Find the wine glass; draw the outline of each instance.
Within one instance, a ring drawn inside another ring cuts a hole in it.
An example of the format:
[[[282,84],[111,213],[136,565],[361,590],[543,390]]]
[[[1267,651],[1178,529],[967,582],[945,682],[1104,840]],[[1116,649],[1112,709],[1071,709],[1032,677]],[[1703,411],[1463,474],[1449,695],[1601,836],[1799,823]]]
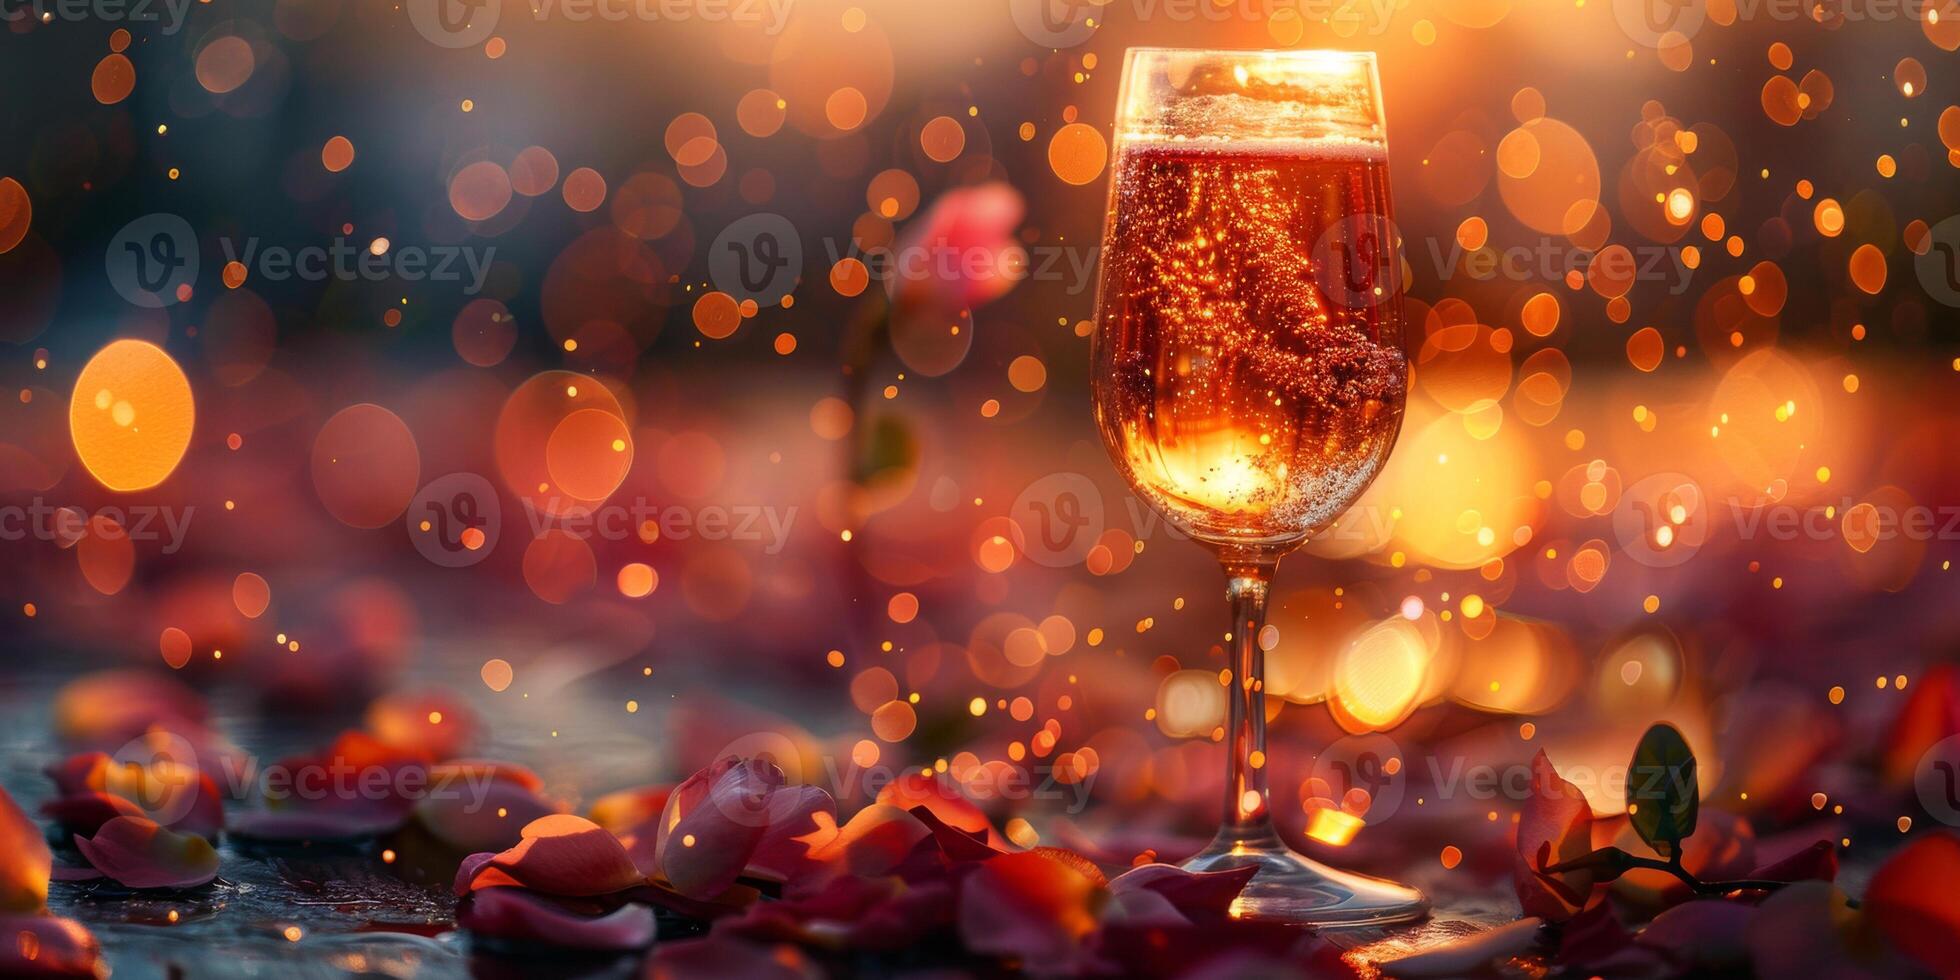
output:
[[[1262,630],[1269,584],[1280,558],[1331,523],[1359,497],[1385,463],[1399,431],[1408,376],[1401,341],[1400,255],[1389,222],[1387,159],[1378,80],[1373,53],[1218,51],[1142,48],[1128,52],[1115,125],[1115,160],[1093,346],[1093,385],[1097,419],[1106,447],[1131,486],[1170,522],[1215,552],[1225,569],[1231,606],[1227,793],[1224,822],[1213,842],[1184,866],[1193,870],[1257,867],[1232,911],[1242,917],[1326,926],[1400,921],[1425,915],[1428,901],[1413,888],[1324,866],[1289,849],[1272,827],[1266,777]]]

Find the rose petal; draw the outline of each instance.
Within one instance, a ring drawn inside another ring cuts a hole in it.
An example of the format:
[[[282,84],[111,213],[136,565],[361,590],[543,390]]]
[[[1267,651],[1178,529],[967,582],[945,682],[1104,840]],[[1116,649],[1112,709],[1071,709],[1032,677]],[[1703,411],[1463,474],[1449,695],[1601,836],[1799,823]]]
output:
[[[648,980],[800,980],[823,975],[801,950],[789,944],[760,945],[725,937],[717,933],[705,938],[660,944],[648,964],[645,976]]]
[[[1819,881],[1795,882],[1765,897],[1744,934],[1753,970],[1757,977],[1802,977],[1808,980],[1855,980],[1906,975],[1906,965],[1891,951],[1865,937],[1874,918],[1849,906],[1846,896],[1832,884]]]
[[[1543,749],[1532,758],[1530,791],[1522,807],[1516,833],[1515,887],[1524,913],[1551,921],[1565,921],[1587,904],[1594,880],[1588,869],[1545,876],[1543,868],[1583,856],[1591,851],[1592,814],[1588,803],[1579,788],[1560,777]]]
[[[1955,881],[1960,881],[1960,836],[1944,831],[1924,835],[1896,852],[1874,875],[1866,891],[1865,911],[1893,944],[1937,974],[1947,977],[1960,976],[1960,904],[1954,900]]]
[[[1632,937],[1620,924],[1613,913],[1611,903],[1601,902],[1581,911],[1563,924],[1559,933],[1559,944],[1554,962],[1589,971],[1594,970],[1594,964],[1607,961],[1624,952],[1632,943]]]
[[[204,885],[216,878],[220,863],[218,854],[204,837],[170,831],[145,818],[124,816],[107,821],[93,838],[77,837],[74,843],[91,865],[108,877],[129,888],[185,889]]]
[[[602,796],[589,807],[586,816],[594,822],[621,837],[624,843],[626,837],[644,824],[650,832],[657,828],[657,821],[674,789],[672,785],[656,785],[618,791]]]
[[[532,769],[519,764],[498,760],[469,758],[452,760],[432,766],[430,773],[431,780],[451,784],[477,782],[488,780],[515,784],[536,793],[543,793],[543,780]]]
[[[1665,910],[1635,937],[1636,943],[1662,952],[1678,969],[1719,972],[1745,969],[1748,964],[1748,950],[1743,937],[1758,909],[1747,904],[1716,899],[1702,899],[1682,903]]]
[[[1834,881],[1838,870],[1837,846],[1829,840],[1821,840],[1781,860],[1755,869],[1748,877],[1761,880],[1792,882],[1803,880]]]
[[[1056,967],[1079,954],[1079,942],[1095,928],[1096,918],[1092,905],[1101,891],[1094,881],[1068,865],[1035,852],[1008,853],[978,864],[960,882],[957,925],[966,947],[977,953],[1015,957]]]
[[[1007,852],[989,845],[986,840],[986,831],[971,833],[948,825],[928,806],[918,805],[910,808],[909,812],[929,829],[934,839],[947,859],[954,862],[966,862],[983,861]]]
[[[887,804],[873,804],[862,809],[840,828],[837,836],[816,854],[818,858],[857,875],[873,877],[891,873],[907,860],[917,845],[931,837],[929,828],[905,810]]]
[[[73,919],[28,915],[0,915],[0,977],[101,977],[107,972],[100,960],[100,950],[96,939],[85,926]]]
[[[4,789],[0,787],[0,914],[38,912],[45,903],[53,860],[51,852],[38,826],[23,812]]]
[[[40,811],[72,835],[94,835],[104,823],[119,816],[144,816],[144,810],[121,797],[99,792],[91,792],[67,796],[44,802]]]
[[[920,806],[928,807],[945,824],[969,834],[984,834],[988,844],[998,849],[1004,849],[1008,842],[993,827],[983,812],[948,782],[936,776],[927,777],[916,771],[906,773],[885,786],[878,795],[877,802],[893,805],[908,810]]]
[[[744,874],[787,882],[811,873],[824,865],[812,855],[834,840],[838,833],[835,802],[829,793],[818,787],[799,786],[782,788],[772,793],[766,808],[771,820],[747,863]]]
[[[432,759],[441,760],[458,756],[472,745],[480,727],[474,709],[452,695],[439,691],[394,692],[376,699],[369,707],[364,719],[367,730],[383,744],[423,754]]]
[[[493,860],[497,857],[496,853],[480,852],[466,856],[460,863],[452,885],[454,895],[460,898],[471,893],[474,879]],[[512,886],[516,886],[514,882],[508,882]]]
[[[626,904],[606,914],[586,914],[551,899],[520,888],[487,888],[472,893],[457,909],[456,924],[476,935],[590,951],[625,951],[645,948],[653,942],[657,932],[654,912],[644,905]]]
[[[1006,293],[1018,280],[1002,264],[1020,248],[1012,236],[1026,210],[1021,194],[1003,181],[947,191],[907,230],[898,254],[932,253],[982,258],[982,263],[962,262],[957,269],[935,262],[924,273],[897,277],[891,284],[900,304],[931,303],[958,308],[976,306]]]
[[[516,846],[521,840],[521,829],[533,821],[556,812],[556,808],[521,784],[499,780],[467,787],[460,780],[440,792],[434,792],[416,805],[415,818],[435,838],[461,851],[497,851]]]
[[[676,891],[691,898],[706,899],[723,891],[736,880],[761,841],[770,821],[770,796],[782,783],[782,773],[771,764],[758,760],[735,760],[710,772],[712,781],[704,797],[691,788],[692,778],[670,799],[657,839],[658,861],[661,874]]]
[[[1911,787],[1920,762],[1932,747],[1950,736],[1960,733],[1960,667],[1950,664],[1939,664],[1929,668],[1923,676],[1915,677],[1908,695],[1886,734],[1880,768],[1887,783],[1895,787]]]
[[[145,670],[112,670],[88,674],[64,685],[53,698],[54,729],[59,737],[71,745],[94,748],[116,748],[154,727],[201,729],[208,714],[202,698],[184,684],[164,674]]]
[[[1533,947],[1538,941],[1543,921],[1533,916],[1415,954],[1379,964],[1384,975],[1402,980],[1418,980],[1422,978],[1456,978],[1485,973],[1494,961],[1511,958]]]
[[[1102,910],[1104,922],[1119,922],[1132,927],[1178,928],[1193,925],[1190,919],[1180,912],[1170,900],[1160,893],[1148,889],[1138,888],[1122,893],[1112,893],[1112,899]]]
[[[1184,916],[1197,923],[1220,922],[1230,918],[1230,907],[1258,868],[1250,866],[1222,871],[1194,872],[1167,864],[1155,863],[1140,866],[1123,873],[1109,883],[1110,892],[1119,895],[1146,890],[1162,895]]]
[[[517,884],[552,896],[589,896],[615,893],[634,886],[644,880],[615,836],[580,816],[557,814],[536,819],[522,828],[520,843],[485,863],[472,880],[472,889]]]

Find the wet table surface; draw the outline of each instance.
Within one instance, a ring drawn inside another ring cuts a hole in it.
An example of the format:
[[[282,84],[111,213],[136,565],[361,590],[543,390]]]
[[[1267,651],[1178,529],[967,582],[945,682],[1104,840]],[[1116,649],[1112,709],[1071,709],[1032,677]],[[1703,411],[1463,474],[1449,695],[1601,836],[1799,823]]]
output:
[[[475,948],[453,925],[452,856],[420,861],[415,840],[396,837],[363,845],[267,847],[229,837],[220,842],[220,880],[207,888],[173,895],[137,894],[107,883],[52,883],[50,911],[79,920],[94,932],[115,977],[329,977],[353,974],[396,977],[635,976],[642,957],[583,959],[556,954],[543,958]],[[1326,934],[1356,961],[1381,961],[1436,945],[1515,919],[1518,906],[1507,888],[1470,889],[1440,872],[1432,856],[1412,858],[1403,879],[1426,890],[1437,903],[1431,918],[1410,926],[1345,930]],[[53,794],[43,769],[64,756],[51,735],[48,703],[62,676],[18,671],[0,679],[0,782],[31,815]],[[270,719],[256,710],[243,710],[219,691],[211,700],[214,726],[254,757],[272,759],[327,744],[342,723]],[[593,760],[613,759],[634,746],[609,743],[601,725],[579,733],[560,732],[542,747],[526,735],[500,735],[480,755],[531,763],[539,753]],[[631,783],[603,771],[593,778],[601,788]],[[79,857],[57,845],[57,862],[81,864]],[[397,852],[392,863],[381,861],[384,846]]]

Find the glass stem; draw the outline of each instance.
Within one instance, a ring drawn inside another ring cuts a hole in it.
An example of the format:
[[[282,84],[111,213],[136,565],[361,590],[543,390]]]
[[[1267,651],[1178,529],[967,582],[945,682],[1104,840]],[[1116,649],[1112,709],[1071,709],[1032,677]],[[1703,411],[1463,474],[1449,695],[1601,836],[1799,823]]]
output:
[[[1228,686],[1229,718],[1227,731],[1228,761],[1224,823],[1220,834],[1242,839],[1270,834],[1270,817],[1265,763],[1264,652],[1260,644],[1270,584],[1279,559],[1265,555],[1246,557],[1228,555],[1223,559],[1233,620],[1229,643],[1231,677]]]

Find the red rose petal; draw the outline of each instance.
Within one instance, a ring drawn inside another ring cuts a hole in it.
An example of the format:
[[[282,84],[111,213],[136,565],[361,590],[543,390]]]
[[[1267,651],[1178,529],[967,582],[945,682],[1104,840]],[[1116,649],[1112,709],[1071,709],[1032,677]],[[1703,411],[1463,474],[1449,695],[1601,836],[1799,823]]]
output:
[[[818,787],[798,786],[779,789],[772,794],[766,808],[770,815],[770,822],[744,869],[745,874],[781,881],[791,881],[813,872],[823,865],[813,854],[834,840],[838,832],[835,801],[829,793]]]
[[[927,777],[918,772],[908,772],[882,788],[876,801],[909,810],[918,806],[926,806],[945,824],[971,834],[985,833],[988,844],[1003,849],[1008,843],[994,828],[981,810],[962,795],[953,785],[937,776]]]
[[[951,826],[937,816],[929,806],[918,805],[910,808],[908,812],[928,828],[946,858],[957,863],[983,861],[1007,852],[987,844],[987,831],[969,832]]]
[[[928,827],[905,810],[886,804],[873,804],[862,809],[845,824],[833,840],[816,854],[819,859],[837,865],[852,874],[873,877],[891,873],[911,855],[915,847],[932,835]]]
[[[215,879],[221,860],[208,841],[198,835],[181,834],[162,828],[152,821],[138,817],[118,817],[105,823],[93,838],[77,837],[75,844],[92,866],[108,877],[130,888],[180,889],[201,886]]]
[[[588,896],[616,893],[638,884],[644,879],[623,847],[611,833],[581,817],[568,814],[556,814],[536,819],[522,828],[520,843],[487,861],[471,880],[471,889],[517,884],[549,895]]]
[[[1010,956],[1056,968],[1079,952],[1079,942],[1094,929],[1097,921],[1090,905],[1099,889],[1095,882],[1070,866],[1040,854],[1027,852],[1005,854],[977,865],[960,883],[958,930],[968,949],[984,954]]]
[[[1864,910],[1893,944],[1934,972],[1944,977],[1960,976],[1960,903],[1954,902],[1954,883],[1960,880],[1960,836],[1945,831],[1926,834],[1898,851],[1875,873],[1866,891]]]
[[[0,914],[37,912],[44,906],[52,865],[52,854],[39,828],[17,805],[4,789],[0,789]]]
[[[461,927],[479,935],[567,948],[597,951],[623,951],[641,949],[653,943],[657,932],[654,912],[644,905],[628,904],[605,914],[584,914],[549,898],[518,888],[487,888],[475,892],[457,908],[456,922]]]
[[[41,812],[71,834],[93,836],[104,823],[119,816],[145,816],[144,811],[133,803],[116,796],[98,792],[89,792],[50,800],[42,805]]]
[[[438,691],[395,692],[376,699],[370,706],[364,719],[368,732],[384,745],[423,754],[432,759],[441,760],[453,758],[468,750],[476,739],[480,726],[474,709],[451,694]]]
[[[106,973],[100,961],[100,950],[96,939],[82,924],[72,919],[26,915],[0,915],[0,977],[73,977],[96,978]]]
[[[801,950],[789,944],[766,945],[749,943],[717,934],[701,939],[664,943],[658,946],[644,974],[647,980],[799,980],[823,975]]]

